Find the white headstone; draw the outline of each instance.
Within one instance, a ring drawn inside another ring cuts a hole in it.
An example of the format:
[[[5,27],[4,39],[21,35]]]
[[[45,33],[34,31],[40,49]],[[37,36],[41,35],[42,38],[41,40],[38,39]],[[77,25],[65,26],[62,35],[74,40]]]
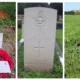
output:
[[[24,33],[24,68],[28,70],[46,71],[51,71],[53,67],[53,63],[55,48],[55,40],[56,26],[57,14],[57,10],[49,8],[40,7],[36,7],[34,8],[26,8],[24,11],[24,29],[23,27],[24,31],[23,29]]]

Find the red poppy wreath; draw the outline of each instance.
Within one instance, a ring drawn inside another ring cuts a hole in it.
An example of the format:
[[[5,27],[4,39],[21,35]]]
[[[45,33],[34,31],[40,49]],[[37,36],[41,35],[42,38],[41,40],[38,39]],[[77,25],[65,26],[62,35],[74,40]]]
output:
[[[8,61],[10,69],[12,69],[13,65],[13,62],[11,57],[9,56],[7,51],[5,50],[0,49],[0,61]],[[3,78],[11,75],[9,74],[11,73],[0,73],[0,77],[4,77]]]

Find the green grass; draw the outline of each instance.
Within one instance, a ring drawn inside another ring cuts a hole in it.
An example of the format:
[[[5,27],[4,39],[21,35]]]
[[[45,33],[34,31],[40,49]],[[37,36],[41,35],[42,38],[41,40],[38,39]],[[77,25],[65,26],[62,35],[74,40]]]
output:
[[[80,47],[76,45],[78,44],[76,43],[80,43],[80,16],[78,15],[65,15],[65,76],[68,78],[80,78]]]
[[[24,54],[24,49],[23,51],[24,47],[23,45],[25,44],[22,44],[22,47],[21,45],[18,51],[18,75],[19,77],[28,78],[61,78],[62,76],[62,67],[58,57],[55,51],[54,59],[55,57],[53,64],[54,62],[53,69],[51,72],[46,72],[32,71],[27,71],[27,73],[24,69],[24,61],[23,63],[24,59],[23,61],[24,57],[23,54],[24,56],[23,52]],[[58,36],[56,38],[58,42],[61,46],[62,49],[62,30],[60,29],[61,30],[57,30],[56,34],[57,32],[56,36]],[[19,27],[18,29],[18,42],[21,38],[21,35],[22,31]]]
[[[62,24],[62,21],[57,21],[58,24]]]
[[[15,25],[15,21],[10,19],[11,18],[0,18],[0,27],[6,27],[4,26],[9,27],[14,27]]]
[[[22,37],[22,29],[20,28],[18,28],[18,43]]]
[[[56,32],[56,40],[62,50],[62,48],[63,43],[62,45],[63,40],[63,36],[62,38],[63,34],[62,29],[57,29]]]

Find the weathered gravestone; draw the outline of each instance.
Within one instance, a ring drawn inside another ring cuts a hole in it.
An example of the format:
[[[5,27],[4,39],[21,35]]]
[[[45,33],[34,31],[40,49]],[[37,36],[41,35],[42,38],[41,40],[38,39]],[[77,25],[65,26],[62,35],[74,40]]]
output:
[[[33,8],[28,8],[24,9],[24,29],[23,27],[24,31],[23,29],[24,33],[24,68],[27,70],[44,71],[51,71],[53,67],[54,52],[55,50],[55,40],[56,26],[57,14],[57,10],[49,8],[39,7],[35,7]]]

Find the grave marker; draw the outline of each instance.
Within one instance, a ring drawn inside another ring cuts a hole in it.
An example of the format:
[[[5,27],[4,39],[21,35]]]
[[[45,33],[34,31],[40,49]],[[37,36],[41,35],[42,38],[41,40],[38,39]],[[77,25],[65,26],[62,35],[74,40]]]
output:
[[[24,68],[27,70],[45,71],[51,71],[53,67],[53,63],[55,48],[55,40],[56,26],[57,14],[57,10],[49,8],[40,7],[36,7],[34,8],[26,8],[24,11],[24,29],[23,27],[24,34],[23,32],[24,36]]]

